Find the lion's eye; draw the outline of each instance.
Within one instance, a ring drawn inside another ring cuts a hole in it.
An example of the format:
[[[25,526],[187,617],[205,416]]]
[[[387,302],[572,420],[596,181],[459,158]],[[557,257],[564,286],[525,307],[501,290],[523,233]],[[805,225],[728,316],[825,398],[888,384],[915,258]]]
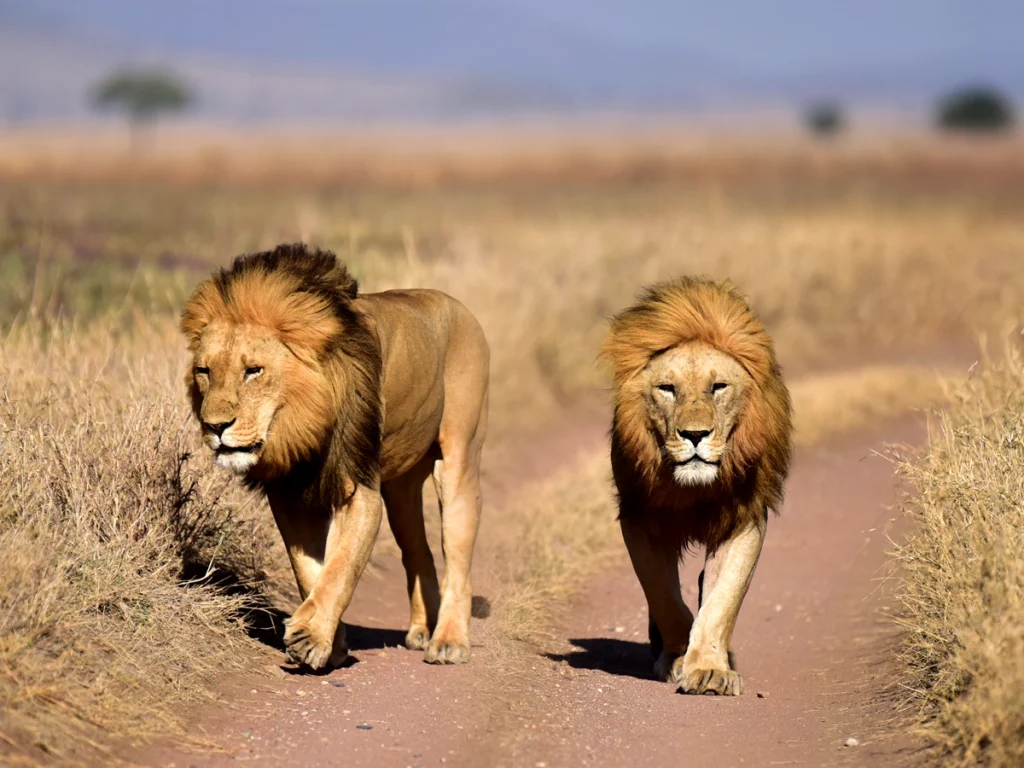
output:
[[[198,366],[194,368],[194,375],[199,376],[209,376],[209,367]]]
[[[254,366],[252,367],[246,367],[244,376],[246,380],[250,380],[255,378],[259,376],[263,371],[263,367]]]
[[[725,390],[728,386],[728,384],[721,382],[717,382],[712,385],[711,390],[714,395]]]
[[[658,391],[674,397],[676,393],[675,387],[671,384],[666,383],[664,384],[659,384],[657,387]]]

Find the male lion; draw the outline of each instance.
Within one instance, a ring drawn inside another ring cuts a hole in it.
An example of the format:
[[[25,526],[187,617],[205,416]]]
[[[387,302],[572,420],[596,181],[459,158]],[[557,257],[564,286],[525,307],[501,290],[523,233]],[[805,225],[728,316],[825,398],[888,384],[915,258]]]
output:
[[[347,654],[342,617],[372,550],[385,507],[406,568],[411,617],[406,646],[425,650],[426,662],[459,664],[470,659],[469,627],[471,610],[470,564],[480,516],[480,456],[486,428],[489,350],[479,323],[461,303],[435,290],[398,290],[359,295],[355,281],[332,253],[284,244],[272,251],[237,257],[232,266],[200,284],[182,311],[181,326],[194,358],[185,382],[206,443],[215,453],[216,463],[243,476],[246,483],[265,492],[294,570],[302,603],[286,623],[285,646],[290,658],[315,669],[341,663]],[[440,589],[425,533],[422,506],[422,485],[431,474],[441,507],[445,578]]]
[[[735,622],[758,560],[766,530],[768,507],[778,510],[791,456],[791,405],[768,334],[732,284],[685,278],[649,287],[637,303],[614,318],[601,354],[614,372],[614,412],[610,458],[619,498],[621,530],[634,568],[648,602],[650,640],[657,678],[671,681],[684,693],[742,694],[742,680],[734,668],[730,644]],[[682,553],[694,544],[706,547],[706,562],[698,583],[699,607],[696,619],[682,601],[677,566]]]

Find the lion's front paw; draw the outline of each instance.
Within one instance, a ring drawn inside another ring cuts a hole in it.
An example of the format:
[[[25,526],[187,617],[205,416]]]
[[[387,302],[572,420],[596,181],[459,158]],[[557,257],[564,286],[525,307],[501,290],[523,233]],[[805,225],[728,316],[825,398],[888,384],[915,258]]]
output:
[[[696,669],[684,670],[678,683],[678,691],[685,694],[710,694],[736,696],[743,694],[743,682],[741,676],[733,670],[694,668]]]
[[[329,663],[336,666],[343,662],[348,653],[343,640],[339,645],[338,651],[335,653],[334,629],[321,626],[316,620],[317,614],[315,606],[302,603],[291,618],[285,621],[284,643],[286,652],[293,661],[316,670],[322,668]]]
[[[470,661],[471,651],[468,637],[460,634],[435,632],[435,635],[426,648],[425,661],[432,664],[462,664]]]
[[[411,626],[407,634],[405,640],[406,647],[410,650],[423,650],[428,647],[430,640],[430,630],[425,626]]]

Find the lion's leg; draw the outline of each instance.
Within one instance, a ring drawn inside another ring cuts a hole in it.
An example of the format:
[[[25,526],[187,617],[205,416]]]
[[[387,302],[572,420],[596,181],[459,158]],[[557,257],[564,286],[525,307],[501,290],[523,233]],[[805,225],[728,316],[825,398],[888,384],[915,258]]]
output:
[[[437,439],[442,459],[434,463],[433,476],[441,512],[442,532],[442,548],[445,565],[438,622],[425,653],[425,662],[454,664],[469,662],[471,653],[469,635],[472,603],[471,572],[472,556],[481,516],[480,460],[487,427],[488,384],[488,349],[481,330],[471,317],[458,331],[463,341],[449,349],[445,373],[445,408]]]
[[[662,680],[668,680],[674,662],[685,653],[693,619],[693,615],[682,600],[678,572],[678,551],[664,541],[650,535],[643,523],[637,522],[627,517],[622,517],[619,524],[634,568],[648,603],[650,622],[649,630],[653,649],[656,641],[661,640],[654,669],[656,677]]]
[[[407,647],[414,650],[426,649],[437,621],[440,599],[440,591],[434,563],[425,532],[422,495],[424,482],[429,473],[429,463],[423,469],[416,467],[405,475],[382,485],[382,494],[390,526],[402,553],[402,561],[407,575],[407,586],[410,602],[410,627],[405,640]]]
[[[761,551],[767,527],[767,512],[758,520],[739,530],[713,552],[709,552],[701,584],[702,602],[691,632],[688,650],[682,660],[673,671],[673,679],[684,693],[714,693],[726,695],[740,695],[743,689],[742,678],[732,667],[730,657],[730,643],[740,608],[753,576]]]
[[[270,495],[269,501],[278,529],[281,534],[295,577],[301,600],[305,600],[319,576],[322,564],[328,529],[328,521],[326,517],[321,520],[314,515],[304,511],[289,503],[282,496]]]
[[[317,669],[337,659],[333,652],[336,633],[341,631],[341,616],[350,603],[355,586],[369,559],[382,517],[382,500],[377,489],[359,485],[347,504],[333,512],[329,522],[322,569],[307,597],[286,623],[285,644],[289,656],[295,661]]]
[[[296,580],[301,601],[306,601],[322,571],[329,521],[327,514],[321,517],[290,502],[284,494],[271,493],[268,498],[278,529],[281,534]],[[329,663],[334,666],[340,665],[348,654],[344,626],[340,622],[336,631]]]
[[[445,572],[441,592],[441,603],[437,626],[426,651],[425,660],[431,663],[467,663],[471,656],[469,637],[472,597],[470,570],[473,550],[481,516],[481,497],[479,477],[479,451],[468,456],[450,455],[435,463],[434,480],[440,504],[442,519],[442,544],[445,563]]]

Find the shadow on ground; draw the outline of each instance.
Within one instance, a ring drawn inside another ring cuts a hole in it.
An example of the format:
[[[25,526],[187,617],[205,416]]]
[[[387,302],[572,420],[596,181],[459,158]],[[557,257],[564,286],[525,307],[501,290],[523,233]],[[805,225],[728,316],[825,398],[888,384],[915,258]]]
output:
[[[247,634],[252,638],[278,651],[284,652],[284,622],[291,614],[273,606],[258,606],[249,610],[244,617]],[[399,646],[404,647],[405,630],[370,627],[345,623],[346,639],[351,652],[382,649]]]
[[[554,662],[564,662],[577,669],[599,670],[613,675],[632,677],[640,679],[653,679],[653,663],[648,644],[611,638],[585,638],[569,640],[577,649],[564,654],[547,653],[542,654]]]
[[[245,605],[239,616],[249,637],[277,651],[284,651],[285,620],[291,615],[275,605],[265,592],[242,579],[230,569],[210,569],[208,564],[186,562],[182,569],[180,580],[183,585],[213,587],[227,595],[244,597]],[[405,645],[405,630],[377,628],[346,624],[346,637],[350,651],[373,650]]]

